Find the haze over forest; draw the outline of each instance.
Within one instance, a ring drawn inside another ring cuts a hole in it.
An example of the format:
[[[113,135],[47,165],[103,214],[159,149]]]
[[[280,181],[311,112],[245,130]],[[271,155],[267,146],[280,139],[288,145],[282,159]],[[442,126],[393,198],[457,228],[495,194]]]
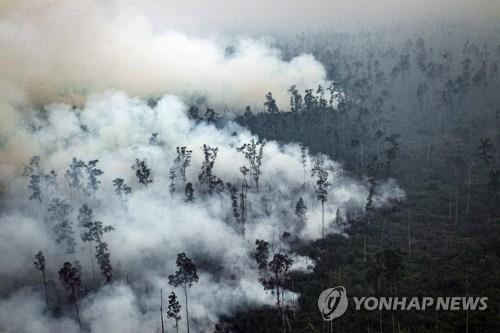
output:
[[[0,332],[445,332],[494,332],[499,330],[500,226],[500,89],[500,2],[492,0],[356,1],[189,1],[3,0],[0,11]],[[488,309],[481,311],[357,311],[350,307],[342,317],[326,323],[317,308],[321,291],[338,285],[345,286],[350,296],[488,296]]]

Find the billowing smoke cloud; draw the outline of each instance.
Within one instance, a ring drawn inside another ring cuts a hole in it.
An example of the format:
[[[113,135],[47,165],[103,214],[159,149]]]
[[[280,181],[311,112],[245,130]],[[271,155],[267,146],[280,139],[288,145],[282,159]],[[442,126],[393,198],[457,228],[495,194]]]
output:
[[[0,88],[10,100],[18,101],[27,96],[31,102],[44,103],[58,100],[80,103],[91,93],[102,92],[108,89],[118,89],[141,97],[158,96],[168,93],[185,98],[194,95],[205,96],[212,105],[237,107],[243,109],[246,105],[262,107],[265,93],[272,90],[279,104],[288,105],[287,89],[293,84],[302,89],[314,87],[325,80],[325,69],[310,55],[302,55],[288,61],[281,60],[279,52],[268,45],[264,40],[239,37],[228,39],[214,36],[196,37],[179,32],[174,26],[170,25],[166,28],[158,28],[136,3],[115,1],[104,2],[92,0],[73,2],[54,0],[14,2],[0,10]]]
[[[4,184],[0,242],[2,256],[7,259],[0,264],[1,294],[8,295],[0,304],[0,313],[9,320],[0,320],[0,331],[30,331],[31,322],[39,323],[41,331],[78,331],[69,309],[62,319],[52,319],[43,310],[43,292],[36,287],[40,278],[32,265],[34,253],[43,250],[47,259],[47,271],[51,292],[62,291],[57,280],[57,271],[65,260],[74,260],[73,256],[64,255],[64,245],[55,245],[54,222],[46,219],[47,206],[52,198],[57,197],[67,200],[74,210],[71,215],[77,239],[81,231],[75,222],[77,211],[85,201],[94,209],[95,218],[117,229],[104,236],[108,243],[117,281],[82,299],[81,310],[84,326],[92,332],[121,332],[154,331],[158,329],[159,288],[170,291],[167,276],[176,270],[175,261],[177,253],[186,252],[198,266],[200,281],[189,290],[193,322],[201,331],[212,325],[219,317],[245,307],[273,303],[273,297],[264,291],[258,282],[258,272],[251,256],[256,238],[270,241],[273,251],[287,251],[288,245],[280,238],[285,231],[309,241],[321,237],[321,207],[314,195],[314,179],[309,176],[312,156],[308,156],[306,177],[301,162],[301,149],[297,144],[280,145],[273,141],[264,145],[260,193],[253,189],[248,192],[248,218],[244,240],[232,214],[231,201],[227,192],[210,196],[202,193],[203,186],[197,181],[203,157],[200,147],[204,144],[219,148],[213,174],[240,187],[243,179],[238,167],[248,165],[244,157],[236,148],[256,137],[235,123],[229,122],[222,128],[190,120],[186,114],[187,106],[176,97],[164,96],[154,108],[141,100],[116,91],[91,96],[82,109],[75,109],[66,104],[46,105],[44,113],[24,111],[9,138],[21,147],[29,142],[40,159],[45,174],[54,169],[58,175],[57,191],[42,186],[42,203],[29,199],[28,178],[21,176],[22,170],[16,162],[10,163],[5,158],[0,177],[0,182]],[[328,232],[341,232],[343,226],[332,222],[338,209],[343,217],[348,213],[355,215],[363,212],[368,194],[367,186],[347,177],[338,164],[325,158],[323,165],[328,172],[331,185],[325,209]],[[104,171],[99,190],[94,196],[89,197],[69,186],[64,175],[73,156],[86,161],[98,159],[98,167]],[[182,185],[178,183],[175,194],[169,194],[169,173],[179,145],[193,149],[192,165],[187,169],[187,179],[195,185],[195,203],[185,203]],[[375,205],[384,205],[405,195],[394,183],[385,183],[375,191]],[[139,185],[131,166],[136,158],[144,159],[151,168],[153,182],[146,187]],[[88,247],[78,240],[76,256],[82,264],[84,284],[90,285],[90,263]],[[118,176],[133,188],[126,203],[114,193],[112,182]],[[293,206],[302,196],[308,208],[306,225],[298,228]],[[294,269],[305,269],[307,259],[290,253],[295,262]],[[10,293],[20,285],[31,285],[33,289]],[[293,293],[286,292],[286,301],[292,303]],[[156,140],[150,141],[152,133],[158,133]]]
[[[190,307],[195,331],[204,331],[221,317],[242,308],[275,303],[273,297],[261,288],[252,254],[255,238],[270,241],[272,252],[286,252],[294,261],[293,269],[307,270],[314,262],[293,252],[281,236],[286,232],[303,240],[313,240],[321,237],[322,210],[314,194],[315,181],[310,175],[313,156],[306,155],[306,170],[301,163],[301,148],[296,144],[265,143],[259,192],[254,187],[248,191],[245,239],[236,223],[228,191],[207,195],[198,180],[203,155],[200,149],[204,144],[219,148],[213,171],[216,176],[240,188],[243,180],[240,168],[248,163],[236,148],[257,138],[247,130],[229,121],[222,127],[191,120],[185,115],[190,98],[204,96],[211,105],[236,107],[261,105],[265,92],[272,91],[279,104],[287,104],[286,90],[293,84],[300,89],[313,87],[325,81],[325,69],[311,55],[302,55],[286,62],[264,39],[186,34],[177,29],[179,17],[162,25],[151,10],[162,11],[148,2],[141,8],[138,1],[78,1],[43,0],[39,1],[3,1],[0,5],[0,224],[0,252],[5,259],[0,263],[0,332],[78,332],[78,327],[56,274],[64,261],[79,260],[82,266],[84,288],[90,289],[80,301],[80,310],[84,328],[91,332],[123,332],[158,331],[159,289],[172,290],[167,277],[174,272],[176,255],[185,251],[198,266],[200,281],[190,289]],[[345,226],[333,220],[338,212],[343,219],[363,213],[369,192],[367,182],[352,180],[336,162],[323,157],[323,166],[328,172],[331,185],[325,208],[327,232],[342,232]],[[115,282],[100,288],[98,292],[92,289],[91,263],[87,245],[80,241],[81,227],[76,224],[76,215],[83,202],[93,208],[96,219],[116,228],[104,237],[110,248]],[[77,240],[76,255],[65,255],[63,245],[55,242],[54,221],[48,218],[47,207],[55,197],[68,201],[72,208],[70,216]],[[97,159],[99,168],[104,170],[98,192],[89,196],[69,185],[64,175],[73,156],[86,162]],[[169,172],[179,146],[193,149],[192,163],[185,177],[194,184],[194,203],[185,202],[183,185],[177,180],[175,194],[169,194]],[[34,155],[39,156],[44,176],[52,170],[58,175],[56,185],[41,184],[41,201],[28,199],[32,192],[28,189],[29,177],[23,176],[23,165]],[[46,258],[51,313],[46,311],[38,273],[33,267],[33,255],[42,249]],[[389,181],[374,188],[373,203],[381,207],[405,196],[394,182]],[[146,187],[139,185],[131,166],[136,159],[144,160],[151,169],[153,182]],[[133,189],[125,202],[116,195],[111,182],[120,176]],[[306,225],[299,224],[293,208],[301,196],[308,208]],[[154,107],[142,99],[152,96],[162,97]],[[297,295],[287,291],[284,301],[292,305]]]

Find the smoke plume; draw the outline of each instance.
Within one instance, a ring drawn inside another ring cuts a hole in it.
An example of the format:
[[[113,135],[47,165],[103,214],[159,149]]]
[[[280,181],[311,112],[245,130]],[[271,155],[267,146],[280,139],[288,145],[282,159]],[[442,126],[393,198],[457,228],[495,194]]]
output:
[[[205,144],[219,149],[213,170],[215,176],[240,188],[244,181],[240,168],[248,164],[238,147],[258,138],[245,129],[229,120],[222,126],[191,120],[186,113],[192,98],[233,111],[248,106],[260,108],[265,93],[272,91],[279,105],[288,103],[287,89],[294,84],[301,90],[324,83],[326,76],[324,67],[308,53],[285,61],[266,39],[223,35],[214,32],[199,34],[179,32],[175,10],[166,17],[176,18],[163,24],[150,13],[156,6],[139,6],[137,1],[43,1],[3,1],[0,5],[0,225],[0,252],[4,259],[0,264],[0,332],[78,332],[79,328],[58,280],[58,271],[64,261],[77,261],[81,264],[84,294],[80,301],[80,311],[84,329],[91,332],[120,332],[159,331],[159,290],[164,289],[166,295],[173,289],[166,278],[176,270],[175,260],[178,253],[185,252],[197,264],[200,280],[190,290],[190,307],[195,331],[206,331],[221,317],[243,308],[274,304],[275,300],[258,282],[259,275],[252,255],[256,238],[270,241],[272,253],[285,252],[295,261],[292,270],[307,270],[314,266],[312,260],[293,253],[283,235],[285,231],[300,240],[314,240],[321,237],[322,209],[314,194],[315,181],[310,172],[315,156],[305,155],[305,165],[301,164],[301,147],[297,144],[264,143],[259,192],[251,187],[247,199],[248,214],[244,238],[232,212],[231,199],[226,191],[207,196],[198,179],[204,157],[200,148]],[[323,166],[328,173],[331,186],[325,208],[327,233],[341,233],[346,226],[337,220],[363,214],[369,193],[368,182],[351,179],[339,164],[323,156]],[[93,208],[95,219],[115,229],[103,237],[109,246],[116,281],[97,290],[93,286],[88,246],[79,240],[83,229],[75,222],[82,203]],[[66,255],[62,244],[57,244],[53,221],[47,209],[55,197],[65,201],[72,207],[69,216],[77,243],[74,255]],[[69,185],[65,176],[73,157],[87,162],[94,160],[104,173],[98,177],[98,190],[90,196]],[[177,148],[184,146],[194,152],[185,178],[194,185],[194,202],[185,202],[183,185],[177,177],[174,194],[169,192],[170,174]],[[30,200],[30,173],[22,170],[34,155],[40,158],[39,176],[56,175],[50,185],[42,176],[40,199]],[[385,206],[405,195],[392,180],[379,185],[373,192],[374,206]],[[46,310],[39,274],[33,267],[33,255],[41,250],[45,254],[50,311]],[[142,159],[152,171],[152,183],[146,187],[138,183],[132,164]],[[307,206],[307,222],[300,226],[294,213],[295,205],[301,196]],[[126,200],[116,195],[112,181],[120,177],[132,189]],[[284,302],[293,306],[298,296],[287,290]],[[156,104],[145,102],[148,97],[160,98]]]
[[[4,187],[4,206],[0,221],[2,232],[0,241],[3,255],[10,259],[0,264],[0,274],[4,283],[2,293],[8,296],[1,304],[3,314],[16,311],[20,303],[30,311],[21,315],[35,317],[47,331],[65,324],[68,331],[77,326],[67,317],[64,321],[46,318],[41,308],[42,291],[38,288],[10,293],[13,285],[36,285],[38,276],[32,265],[34,253],[43,249],[47,259],[47,274],[53,282],[51,288],[58,291],[57,270],[64,261],[74,259],[65,255],[61,244],[56,245],[52,222],[45,219],[47,206],[52,198],[61,197],[72,205],[71,221],[75,221],[77,211],[83,202],[93,206],[96,219],[116,229],[106,236],[116,273],[120,281],[84,298],[81,303],[83,320],[92,332],[145,330],[145,321],[154,329],[158,327],[157,312],[160,287],[169,291],[167,276],[175,271],[176,253],[186,252],[199,267],[200,282],[190,289],[193,319],[200,329],[208,327],[221,315],[227,315],[242,307],[273,304],[273,297],[264,291],[258,283],[258,272],[251,256],[255,239],[267,239],[275,251],[286,251],[287,243],[280,238],[285,231],[304,239],[312,240],[321,237],[321,207],[314,195],[314,180],[307,171],[305,182],[300,147],[294,144],[280,145],[273,141],[264,145],[260,192],[250,191],[248,195],[249,214],[244,240],[231,213],[231,202],[227,193],[209,196],[202,194],[197,179],[203,157],[200,147],[205,144],[219,149],[213,172],[227,182],[239,185],[243,180],[238,166],[247,165],[243,155],[236,148],[256,137],[231,121],[222,128],[188,119],[185,105],[176,97],[164,96],[154,108],[141,100],[116,91],[103,94],[91,96],[82,109],[75,109],[66,104],[47,105],[43,114],[25,112],[24,120],[11,138],[15,143],[30,142],[39,158],[45,175],[52,169],[59,175],[57,191],[43,189],[41,203],[29,199],[28,178],[21,176],[19,165],[4,163],[0,180]],[[337,209],[344,215],[362,213],[368,196],[367,186],[347,177],[338,164],[325,158],[324,165],[330,176],[331,190],[325,207],[328,232],[341,232],[344,227],[333,222]],[[98,167],[104,171],[99,190],[90,198],[68,186],[64,175],[73,156],[86,161],[98,159]],[[169,193],[169,168],[173,165],[178,145],[193,149],[192,164],[187,171],[187,179],[195,184],[195,203],[185,203],[183,189],[179,187],[173,195]],[[131,166],[136,158],[144,159],[151,168],[153,182],[146,188],[138,183]],[[376,191],[375,203],[381,206],[404,195],[395,184],[388,183]],[[84,283],[90,284],[90,261],[87,246],[78,241],[76,256],[82,265]],[[111,181],[119,176],[132,186],[132,193],[125,202],[115,195]],[[298,227],[293,211],[299,197],[304,197],[308,209],[306,226]],[[22,318],[11,319],[0,326],[3,330],[28,330]],[[291,254],[295,262],[293,269],[307,269],[306,258]],[[289,291],[285,300],[290,303],[295,296]],[[154,145],[150,140],[152,133],[158,133]],[[311,167],[312,157],[307,156],[307,169]],[[82,232],[74,222],[77,237]],[[30,297],[24,297],[19,293],[28,293]]]
[[[224,38],[213,35],[197,37],[183,33],[171,27],[159,30],[137,6],[122,4],[117,8],[118,2],[110,1],[104,4],[99,1],[89,0],[71,2],[51,1],[13,3],[0,10],[0,51],[2,55],[0,62],[0,86],[9,99],[20,100],[23,96],[36,103],[63,101],[82,103],[89,94],[110,89],[118,89],[140,97],[159,96],[168,93],[185,98],[194,94],[207,97],[211,105],[217,105],[243,108],[247,105],[261,107],[265,92],[275,92],[278,103],[288,104],[287,90],[292,84],[302,89],[314,87],[325,80],[325,69],[310,55],[302,55],[287,61],[281,60],[279,51],[269,46],[265,40],[245,37]]]

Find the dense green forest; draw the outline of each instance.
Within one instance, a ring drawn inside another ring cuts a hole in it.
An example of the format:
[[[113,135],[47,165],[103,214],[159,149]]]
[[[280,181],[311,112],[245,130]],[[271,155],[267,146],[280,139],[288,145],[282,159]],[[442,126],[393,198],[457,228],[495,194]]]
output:
[[[326,64],[334,85],[312,89],[303,93],[290,89],[290,105],[267,108],[265,113],[252,114],[250,110],[236,120],[263,138],[289,142],[300,142],[312,152],[322,152],[341,162],[352,175],[375,182],[392,177],[400,183],[406,192],[406,200],[390,209],[368,209],[368,215],[347,221],[350,226],[345,236],[333,235],[309,244],[293,244],[299,252],[318,260],[311,273],[292,275],[289,282],[300,294],[300,311],[289,313],[290,327],[299,332],[323,332],[325,328],[316,303],[318,295],[327,287],[342,285],[354,295],[432,295],[488,295],[489,309],[484,312],[376,312],[349,311],[342,317],[334,320],[333,332],[493,332],[499,330],[500,254],[499,192],[500,188],[499,139],[500,112],[498,63],[500,59],[500,46],[478,45],[468,40],[455,51],[428,46],[429,41],[421,37],[407,40],[401,48],[370,47],[354,49],[323,45],[335,45],[336,36],[323,35],[308,49]],[[238,332],[278,332],[282,324],[272,309],[257,309],[241,313],[226,322]],[[375,45],[375,41],[366,35],[360,45]],[[331,96],[341,100],[333,106]]]

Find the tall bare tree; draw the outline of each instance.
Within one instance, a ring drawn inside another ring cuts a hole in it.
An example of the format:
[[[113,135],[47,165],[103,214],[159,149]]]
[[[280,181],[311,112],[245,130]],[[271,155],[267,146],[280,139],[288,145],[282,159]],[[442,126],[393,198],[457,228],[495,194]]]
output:
[[[42,279],[45,292],[46,302],[47,309],[49,308],[49,304],[48,289],[46,280],[45,269],[45,259],[44,255],[42,251],[39,251],[35,256],[34,267],[42,273]]]
[[[59,279],[64,288],[70,291],[70,299],[74,305],[80,331],[82,330],[79,310],[78,299],[81,286],[81,279],[79,270],[70,263],[69,262],[65,262],[62,267],[59,271]]]
[[[324,169],[323,164],[323,159],[321,156],[317,156],[314,160],[314,165],[312,169],[312,175],[317,177],[315,194],[318,201],[320,201],[322,209],[322,237],[326,236],[325,235],[325,231],[324,214],[325,216],[324,207],[328,197],[328,187],[331,185],[328,181],[328,172]]]
[[[197,274],[196,266],[195,265],[190,258],[187,257],[185,253],[180,253],[177,257],[176,263],[178,270],[173,274],[168,276],[169,282],[172,286],[176,287],[181,286],[184,290],[186,306],[186,314],[187,332],[190,332],[189,318],[188,295],[188,290],[192,285],[194,283],[198,282],[199,278]]]
[[[243,153],[244,156],[248,163],[250,175],[254,182],[257,192],[259,189],[259,180],[261,172],[261,168],[263,157],[263,149],[265,145],[265,142],[258,142],[254,140],[256,139],[251,139],[249,143],[244,143],[241,147],[237,148],[237,151]]]
[[[181,317],[180,313],[181,307],[176,295],[173,291],[169,296],[169,303],[167,313],[167,318],[175,320],[175,323],[176,333],[178,333],[179,329],[178,328],[178,322],[180,321]]]

